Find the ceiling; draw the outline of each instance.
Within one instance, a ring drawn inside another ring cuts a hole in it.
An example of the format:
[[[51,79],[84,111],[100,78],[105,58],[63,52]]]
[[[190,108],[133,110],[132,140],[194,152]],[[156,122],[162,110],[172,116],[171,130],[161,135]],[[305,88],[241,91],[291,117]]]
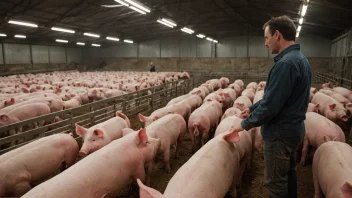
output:
[[[113,0],[0,0],[0,33],[6,33],[9,38],[0,38],[0,42],[25,42],[37,44],[51,43],[55,44],[55,38],[70,40],[71,45],[75,45],[75,42],[98,43],[106,46],[116,44],[112,41],[106,41],[105,36],[113,36],[123,39],[131,39],[135,42],[163,37],[170,37],[185,34],[179,29],[185,26],[194,30],[196,34],[201,33],[220,41],[224,37],[240,35],[262,34],[262,25],[272,17],[283,15],[290,16],[298,25],[299,14],[304,0],[139,0],[151,9],[150,13],[143,15],[125,6],[109,8],[100,5],[120,5]],[[307,13],[305,17],[300,35],[309,34],[333,39],[347,29],[352,26],[352,0],[310,0]],[[8,20],[20,20],[39,24],[38,28],[29,27],[7,24]],[[155,21],[161,17],[170,18],[179,25],[175,28],[170,28]],[[60,33],[51,30],[52,25],[75,30],[75,34]],[[90,32],[102,35],[101,39],[84,36],[83,32]],[[25,34],[28,39],[22,40],[13,38],[13,34]]]

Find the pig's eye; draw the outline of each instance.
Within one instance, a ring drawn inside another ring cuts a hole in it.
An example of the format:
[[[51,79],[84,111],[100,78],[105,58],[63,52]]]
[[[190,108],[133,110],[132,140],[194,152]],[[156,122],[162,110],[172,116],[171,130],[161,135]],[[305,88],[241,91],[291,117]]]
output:
[[[95,140],[96,139],[91,140],[94,142]]]

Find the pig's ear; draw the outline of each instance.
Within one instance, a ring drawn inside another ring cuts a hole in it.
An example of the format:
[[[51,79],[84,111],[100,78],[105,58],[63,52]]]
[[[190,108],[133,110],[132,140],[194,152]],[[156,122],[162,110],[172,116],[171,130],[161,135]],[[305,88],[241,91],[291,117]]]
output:
[[[100,129],[95,129],[94,132],[95,135],[101,138],[104,137],[104,132]]]
[[[146,120],[144,115],[143,117],[143,115],[139,113],[138,115],[139,119],[141,122],[145,122]]]
[[[224,140],[230,143],[232,143],[239,142],[240,140],[240,139],[239,135],[237,131],[232,131],[231,129],[231,132],[224,136],[223,137]]]
[[[10,102],[14,104],[15,103],[15,99],[13,97],[12,99],[11,97]]]
[[[316,104],[315,107],[316,108],[318,109],[320,105],[318,104]],[[352,104],[352,103],[351,102],[351,104]]]
[[[328,136],[324,135],[324,141],[326,142],[331,141],[331,140]]]
[[[70,94],[71,99],[72,98],[76,96],[76,94]]]
[[[0,120],[5,121],[9,120],[9,117],[8,116],[4,114],[5,115],[0,115]]]
[[[138,133],[137,140],[137,145],[141,145],[146,146],[146,145],[148,141],[148,137],[146,133],[146,129],[144,128],[142,129],[140,129]]]
[[[87,131],[87,129],[77,124],[75,124],[76,128],[76,133],[80,136],[84,136]]]
[[[146,186],[142,183],[140,179],[137,179],[137,182],[139,186],[140,196],[140,198],[161,198],[162,196],[162,194],[156,190],[147,186]]]
[[[208,98],[207,101],[209,101],[209,102],[213,100]]]
[[[159,119],[158,115],[157,117],[156,115],[153,119],[153,121],[155,121]]]
[[[334,110],[336,108],[336,104],[330,104],[332,105],[328,105],[330,110]]]
[[[352,198],[352,184],[348,182],[346,182],[340,189],[342,193],[343,197],[344,198]]]
[[[242,107],[244,106],[244,103],[234,103],[237,105],[235,106]]]

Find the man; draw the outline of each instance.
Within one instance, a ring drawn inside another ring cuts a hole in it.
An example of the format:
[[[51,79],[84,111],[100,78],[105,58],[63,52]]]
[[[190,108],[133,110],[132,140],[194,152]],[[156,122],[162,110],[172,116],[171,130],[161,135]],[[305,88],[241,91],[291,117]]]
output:
[[[151,62],[150,65],[150,72],[155,72],[156,71],[155,66],[153,62]]]
[[[268,76],[263,99],[243,111],[251,113],[249,117],[241,122],[234,123],[234,130],[238,131],[249,130],[254,127],[261,126],[261,132],[264,143],[264,159],[265,163],[264,184],[269,191],[270,197],[274,198],[297,197],[297,189],[296,166],[295,155],[296,149],[301,142],[305,134],[304,120],[309,101],[309,95],[311,83],[311,73],[310,66],[307,59],[300,51],[300,45],[295,43],[295,39],[296,29],[294,23],[286,16],[273,18],[266,23],[263,28],[265,32],[265,46],[267,46],[272,54],[278,54],[274,59],[275,64],[271,69]]]

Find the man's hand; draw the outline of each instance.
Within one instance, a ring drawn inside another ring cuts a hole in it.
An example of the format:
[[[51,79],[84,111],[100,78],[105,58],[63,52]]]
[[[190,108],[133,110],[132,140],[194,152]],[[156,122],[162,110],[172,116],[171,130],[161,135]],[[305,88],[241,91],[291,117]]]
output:
[[[250,114],[251,113],[249,108],[247,108],[243,110],[240,115],[240,118],[244,119],[247,118]]]

